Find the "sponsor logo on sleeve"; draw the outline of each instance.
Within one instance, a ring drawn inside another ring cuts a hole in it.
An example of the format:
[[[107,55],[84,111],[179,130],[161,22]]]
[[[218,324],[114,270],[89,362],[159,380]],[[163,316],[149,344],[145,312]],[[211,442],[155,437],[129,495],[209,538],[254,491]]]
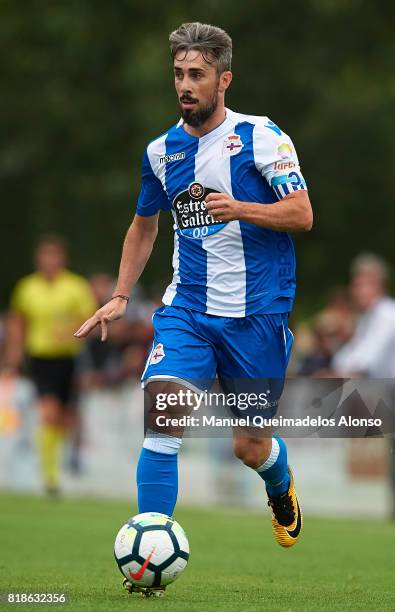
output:
[[[278,146],[277,151],[278,153],[282,160],[283,159],[287,159],[291,157],[292,155],[292,147],[287,143],[282,143]]]
[[[282,171],[293,168],[297,165],[294,162],[290,161],[282,161],[280,162],[275,162],[274,166],[274,170],[278,171]]]

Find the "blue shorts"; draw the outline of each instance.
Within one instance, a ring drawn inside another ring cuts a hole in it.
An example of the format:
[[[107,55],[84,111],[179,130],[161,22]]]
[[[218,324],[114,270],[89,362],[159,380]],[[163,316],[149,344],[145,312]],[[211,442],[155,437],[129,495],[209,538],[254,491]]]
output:
[[[288,328],[288,314],[256,314],[241,318],[215,316],[180,307],[170,306],[161,306],[153,314],[154,340],[142,377],[143,387],[148,381],[178,379],[198,388],[208,388],[217,376],[220,381],[226,381],[225,388],[233,391],[235,381],[244,389],[246,381],[257,381],[260,386],[261,379],[272,379],[271,386],[276,388],[274,394],[278,399],[281,394],[294,336]]]

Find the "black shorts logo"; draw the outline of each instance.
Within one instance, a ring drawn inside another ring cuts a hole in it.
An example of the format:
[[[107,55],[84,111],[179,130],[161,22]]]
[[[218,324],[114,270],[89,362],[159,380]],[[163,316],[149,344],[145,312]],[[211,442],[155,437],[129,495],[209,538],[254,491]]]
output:
[[[196,239],[201,239],[213,234],[223,228],[227,224],[215,220],[208,212],[205,205],[205,197],[210,193],[219,193],[216,190],[205,187],[199,182],[192,182],[187,189],[181,192],[174,198],[173,203],[174,216],[178,228],[183,235],[189,238]]]

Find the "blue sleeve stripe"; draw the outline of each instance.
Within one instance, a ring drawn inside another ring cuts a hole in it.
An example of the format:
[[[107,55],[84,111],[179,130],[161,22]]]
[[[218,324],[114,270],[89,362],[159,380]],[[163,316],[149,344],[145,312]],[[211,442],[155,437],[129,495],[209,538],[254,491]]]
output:
[[[277,186],[273,186],[273,189],[279,199],[283,198],[290,193],[300,190],[307,190],[306,186],[303,184],[297,185],[290,183],[286,183],[288,184],[284,184]],[[292,187],[292,192],[291,190]]]
[[[147,149],[144,154],[142,169],[141,189],[138,198],[136,211],[139,216],[153,216],[160,210],[165,210],[169,209],[169,203],[161,182],[158,177],[154,174],[148,154]]]
[[[278,199],[281,199],[282,197],[280,193],[278,188],[275,186],[273,186],[273,189]]]

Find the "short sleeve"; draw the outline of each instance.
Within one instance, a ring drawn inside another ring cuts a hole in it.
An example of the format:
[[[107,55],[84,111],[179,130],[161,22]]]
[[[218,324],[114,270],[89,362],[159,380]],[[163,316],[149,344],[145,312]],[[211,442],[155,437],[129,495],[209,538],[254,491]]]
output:
[[[78,314],[81,318],[85,318],[91,316],[95,311],[98,307],[95,297],[89,284],[85,279],[79,277],[78,281],[80,281],[76,284],[77,294],[77,304]]]
[[[168,199],[161,182],[153,172],[147,151],[145,151],[142,167],[142,176],[140,193],[138,199],[136,213],[141,216],[153,216],[160,210],[164,210],[169,209]]]
[[[16,285],[11,295],[10,302],[10,307],[13,312],[23,315],[25,315],[26,311],[26,299],[25,282],[22,278]]]
[[[307,190],[306,183],[301,172],[298,158],[293,144],[289,136],[283,132],[277,125],[267,119],[262,125],[257,125],[254,131],[254,154],[256,167],[273,190],[279,200],[293,192],[300,190]]]

